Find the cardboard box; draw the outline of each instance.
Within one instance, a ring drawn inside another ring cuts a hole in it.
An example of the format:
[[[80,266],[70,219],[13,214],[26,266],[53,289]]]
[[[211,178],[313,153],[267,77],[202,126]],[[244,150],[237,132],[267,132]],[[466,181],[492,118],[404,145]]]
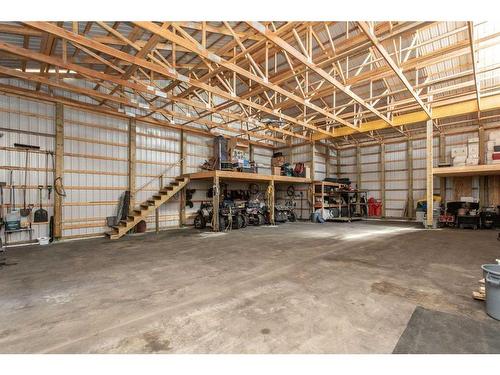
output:
[[[488,139],[491,141],[495,141],[499,140],[500,142],[500,131],[491,131],[489,134]]]
[[[455,147],[451,149],[451,157],[454,158],[458,156],[462,156],[466,157],[467,155],[467,147]]]
[[[279,156],[277,157],[273,157],[271,160],[271,165],[274,167],[281,167],[285,162],[285,157],[283,156]]]
[[[274,175],[281,175],[281,167],[274,167],[272,168],[273,174]]]
[[[306,165],[305,170],[305,178],[311,178],[311,171],[310,167],[307,167]]]
[[[475,157],[468,157],[466,160],[466,165],[478,165],[479,163],[479,158]]]
[[[454,156],[456,157],[452,158],[452,165],[454,166],[461,165],[465,165],[465,164],[467,157],[465,156]]]
[[[493,151],[496,145],[496,142],[494,141],[487,141],[486,144],[486,150],[491,151]]]
[[[468,145],[468,151],[467,153],[468,157],[478,157],[479,155],[479,144],[477,143],[473,143]]]

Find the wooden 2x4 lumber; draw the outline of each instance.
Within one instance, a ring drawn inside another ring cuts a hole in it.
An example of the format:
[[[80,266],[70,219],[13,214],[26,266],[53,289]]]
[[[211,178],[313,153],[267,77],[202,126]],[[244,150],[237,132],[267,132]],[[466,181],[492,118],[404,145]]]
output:
[[[128,126],[128,189],[130,193],[130,197],[129,212],[132,212],[135,206],[136,202],[136,179],[137,175],[136,170],[136,148],[137,133],[136,128],[136,119],[129,119]]]
[[[469,38],[470,44],[470,49],[474,78],[476,92],[478,108],[480,108],[480,90],[479,83],[477,75],[477,68],[476,53],[474,28],[474,24],[471,20],[468,23]],[[480,117],[480,112],[478,112],[478,117]]]
[[[426,198],[427,204],[426,221],[426,225],[428,228],[432,228],[433,222],[434,195],[433,174],[433,130],[434,126],[432,120],[428,120],[426,123]]]
[[[55,161],[54,186],[56,181],[63,182],[64,166],[64,111],[62,103],[57,103],[55,109],[56,113],[55,126],[56,135],[55,140]],[[54,236],[57,240],[62,237],[62,233],[63,197],[55,192],[54,197]]]

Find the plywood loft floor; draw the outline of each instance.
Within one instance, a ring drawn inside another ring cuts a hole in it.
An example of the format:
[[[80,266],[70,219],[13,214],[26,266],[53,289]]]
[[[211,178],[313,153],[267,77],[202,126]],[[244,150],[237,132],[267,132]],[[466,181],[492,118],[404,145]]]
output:
[[[471,292],[481,277],[480,265],[498,258],[498,244],[496,231],[439,230],[427,231],[402,223],[359,222],[338,224],[297,223],[281,225],[276,228],[254,227],[225,234],[197,232],[193,229],[176,230],[110,242],[104,239],[93,239],[49,246],[11,249],[7,255],[9,265],[0,269],[0,351],[14,353],[52,352],[61,353],[332,353],[392,353],[417,306],[482,322],[488,322],[483,303],[471,299]]]

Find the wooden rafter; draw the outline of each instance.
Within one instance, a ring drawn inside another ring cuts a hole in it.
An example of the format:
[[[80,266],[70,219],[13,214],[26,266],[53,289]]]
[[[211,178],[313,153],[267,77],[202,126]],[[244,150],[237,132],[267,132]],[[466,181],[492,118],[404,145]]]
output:
[[[377,50],[383,57],[387,63],[398,77],[415,100],[428,116],[429,119],[432,119],[431,111],[427,104],[424,103],[403,73],[403,72],[396,62],[392,59],[387,51],[380,42],[374,33],[372,28],[368,23],[364,22],[358,22],[359,26],[368,37],[371,41]]]

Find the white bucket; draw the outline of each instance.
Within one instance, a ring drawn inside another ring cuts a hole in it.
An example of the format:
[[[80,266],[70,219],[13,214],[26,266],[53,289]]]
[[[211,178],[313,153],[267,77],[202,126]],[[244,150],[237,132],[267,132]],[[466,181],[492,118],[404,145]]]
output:
[[[49,237],[42,237],[38,238],[39,245],[48,245],[49,243]]]

